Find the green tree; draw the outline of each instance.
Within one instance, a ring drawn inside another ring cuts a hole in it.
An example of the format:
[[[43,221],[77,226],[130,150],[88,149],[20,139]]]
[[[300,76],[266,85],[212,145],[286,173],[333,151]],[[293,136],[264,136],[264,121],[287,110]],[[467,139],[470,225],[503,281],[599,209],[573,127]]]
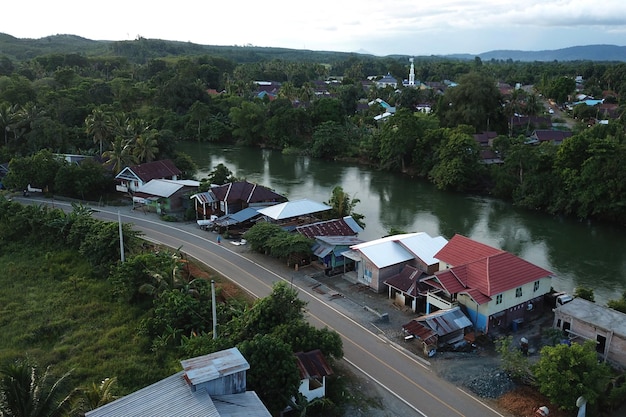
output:
[[[70,373],[65,374],[54,381],[49,367],[40,375],[38,367],[23,360],[19,360],[8,364],[0,369],[0,415],[8,417],[60,417],[71,408],[71,396],[64,384]]]
[[[73,402],[71,415],[83,415],[88,411],[93,410],[113,401],[117,398],[113,393],[117,380],[116,376],[111,378],[106,378],[99,384],[93,383],[89,386],[84,388],[79,388],[75,394],[75,397]]]
[[[133,153],[136,159],[140,163],[145,163],[154,161],[159,151],[158,146],[158,133],[154,128],[136,137],[133,144]]]
[[[99,155],[103,155],[103,145],[113,133],[113,126],[110,115],[101,108],[97,108],[92,110],[91,114],[88,115],[85,120],[86,132],[93,137],[94,143],[99,144]]]
[[[365,228],[365,224],[362,220],[366,217],[361,214],[354,212],[355,207],[360,201],[359,199],[351,197],[348,193],[345,192],[341,186],[335,186],[332,191],[330,199],[327,203],[331,208],[329,215],[332,218],[342,218],[350,215],[362,228]]]
[[[541,349],[539,361],[533,367],[533,372],[539,387],[539,391],[564,410],[576,410],[576,401],[578,397],[582,396],[592,405],[598,401],[610,378],[610,368],[604,363],[598,363],[597,355],[594,341],[587,341],[583,345],[574,343],[570,346],[565,344],[554,346],[546,346]]]
[[[549,84],[546,94],[549,97],[553,99],[560,104],[565,102],[569,100],[569,96],[574,93],[576,88],[576,84],[575,80],[571,77],[567,76],[559,76],[561,77],[554,78]]]
[[[234,137],[239,139],[244,143],[248,145],[256,145],[262,143],[265,137],[264,130],[266,119],[266,115],[265,106],[260,102],[251,102],[245,101],[238,107],[231,108],[229,116],[234,128],[232,133]]]
[[[502,104],[502,98],[495,81],[492,77],[486,75],[482,72],[473,72],[460,77],[457,86],[447,88],[445,94],[440,98],[436,111],[442,126],[447,127],[455,127],[462,124],[474,127],[476,132],[485,131],[506,131],[506,124]]]
[[[203,191],[208,190],[212,184],[215,185],[223,185],[237,180],[233,175],[232,171],[222,163],[220,163],[213,168],[204,182],[206,183],[206,186],[203,186]]]
[[[270,239],[284,232],[282,228],[274,223],[266,222],[258,222],[247,231],[245,232],[244,237],[247,241],[252,249],[255,251],[269,254],[269,250],[268,243]]]
[[[439,189],[446,189],[462,191],[466,191],[475,187],[483,169],[479,162],[479,146],[472,136],[461,128],[452,130],[446,129],[446,139],[440,146],[437,157],[437,162],[429,174],[430,178]]]
[[[247,374],[247,382],[249,389],[256,391],[272,415],[276,415],[288,405],[289,400],[295,397],[298,393],[300,378],[293,351],[290,346],[274,336],[260,333],[255,335],[251,340],[246,340],[237,346],[250,365],[250,369]]]
[[[104,166],[111,167],[114,174],[118,174],[123,169],[127,166],[138,163],[136,157],[132,152],[132,149],[128,141],[121,136],[117,136],[112,144],[112,149],[103,153],[105,160]]]
[[[239,340],[250,340],[256,335],[271,334],[275,328],[281,325],[296,322],[300,322],[304,320],[304,310],[306,303],[298,298],[298,291],[282,280],[274,284],[272,292],[269,296],[257,300],[249,311],[246,312],[242,318],[241,326],[239,330],[240,334]]]

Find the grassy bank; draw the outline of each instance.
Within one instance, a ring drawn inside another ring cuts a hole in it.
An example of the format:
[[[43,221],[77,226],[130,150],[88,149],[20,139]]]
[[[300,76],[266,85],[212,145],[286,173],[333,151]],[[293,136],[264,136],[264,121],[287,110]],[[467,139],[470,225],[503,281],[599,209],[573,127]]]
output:
[[[159,359],[150,351],[150,341],[137,330],[142,319],[146,317],[146,311],[114,300],[111,295],[112,289],[108,281],[92,276],[90,265],[74,251],[14,244],[3,248],[0,254],[0,264],[4,273],[0,275],[0,347],[0,363],[20,358],[27,357],[43,367],[51,365],[53,374],[60,375],[72,369],[71,383],[75,386],[91,384],[107,377],[118,376],[118,394],[125,394],[145,386],[178,370],[175,360]]]

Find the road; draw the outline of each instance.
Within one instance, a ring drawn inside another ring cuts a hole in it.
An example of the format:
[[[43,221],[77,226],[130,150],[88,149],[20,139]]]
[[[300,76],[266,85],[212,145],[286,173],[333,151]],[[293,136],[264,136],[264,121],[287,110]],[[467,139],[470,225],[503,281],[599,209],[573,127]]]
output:
[[[307,315],[310,323],[317,327],[329,327],[342,336],[345,360],[391,393],[417,416],[424,417],[505,417],[478,399],[436,376],[422,361],[387,339],[376,334],[356,322],[328,303],[308,286],[302,284],[285,268],[269,268],[207,238],[207,233],[192,225],[184,227],[177,223],[168,223],[160,221],[154,216],[131,210],[127,207],[119,208],[98,208],[94,217],[104,220],[117,222],[119,217],[122,221],[134,224],[134,228],[143,233],[145,238],[174,248],[180,248],[186,254],[198,260],[248,291],[252,296],[262,298],[271,293],[273,283],[282,280],[289,282],[298,290],[300,298],[307,303]],[[71,205],[55,201],[55,207],[71,210]],[[50,204],[49,200],[37,200],[30,198],[29,203]]]

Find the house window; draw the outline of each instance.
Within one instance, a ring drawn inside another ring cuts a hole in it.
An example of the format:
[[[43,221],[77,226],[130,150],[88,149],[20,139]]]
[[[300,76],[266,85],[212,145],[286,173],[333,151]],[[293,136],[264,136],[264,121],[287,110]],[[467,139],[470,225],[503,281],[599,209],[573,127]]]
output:
[[[496,304],[501,304],[502,302],[502,294],[498,294],[496,297]]]
[[[534,286],[533,291],[535,292],[539,290],[540,285],[540,281],[538,280],[534,282]]]
[[[516,295],[515,295],[517,298],[522,297],[522,287],[518,287],[517,289],[516,287]]]

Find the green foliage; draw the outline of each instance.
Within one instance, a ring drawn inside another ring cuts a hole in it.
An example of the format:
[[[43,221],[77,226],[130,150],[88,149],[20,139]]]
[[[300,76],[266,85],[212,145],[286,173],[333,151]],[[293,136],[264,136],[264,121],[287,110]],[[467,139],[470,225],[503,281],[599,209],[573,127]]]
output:
[[[252,249],[255,251],[269,254],[270,249],[268,242],[274,237],[285,234],[285,232],[281,227],[275,224],[267,222],[258,222],[246,232],[245,231],[244,237],[247,241]]]
[[[608,307],[626,314],[626,293],[625,291],[620,299],[612,300],[608,300],[607,305]]]
[[[225,166],[225,165],[221,163],[216,165],[213,169],[209,174],[207,178],[203,180],[201,191],[207,191],[211,185],[223,185],[237,180],[233,175],[232,171]]]
[[[278,325],[289,324],[295,322],[299,322],[304,320],[304,310],[306,303],[297,298],[297,291],[289,286],[286,282],[280,281],[275,283],[271,294],[267,297],[257,300],[249,311],[242,316],[239,325],[239,329],[240,335],[238,340],[250,340],[254,335],[261,334],[270,334]]]
[[[463,131],[462,126],[453,130],[447,128],[444,134],[446,138],[442,143],[439,148],[437,156],[437,162],[431,171],[429,175],[434,184],[440,189],[462,191],[467,191],[475,188],[483,170],[483,166],[479,162],[479,147],[477,143],[471,135]]]
[[[350,215],[362,228],[365,228],[365,224],[362,220],[366,217],[361,214],[354,212],[355,207],[361,201],[357,198],[353,198],[346,192],[345,192],[341,186],[335,186],[332,190],[330,199],[327,203],[331,208],[330,213],[327,215],[331,218],[342,218]]]
[[[502,369],[515,380],[520,381],[524,383],[528,383],[532,382],[533,378],[530,368],[530,363],[527,356],[525,356],[519,347],[514,346],[512,336],[507,336],[496,339],[496,351],[500,354],[502,362]]]
[[[30,157],[14,158],[10,161],[9,171],[3,180],[3,182],[7,188],[21,190],[26,189],[29,184],[33,187],[44,189],[48,188],[51,193],[54,189],[54,182],[57,172],[62,164],[50,151],[42,150]]]
[[[274,415],[283,410],[291,398],[297,396],[300,379],[299,372],[290,346],[271,335],[263,334],[257,334],[250,340],[246,340],[237,346],[250,365],[250,369],[247,374],[247,384],[250,389],[256,391],[270,412]]]
[[[59,417],[69,410],[70,404],[69,390],[63,384],[69,375],[69,372],[54,381],[49,368],[41,375],[37,366],[22,360],[18,360],[3,366],[0,370],[0,411],[1,415],[9,417]]]
[[[541,393],[545,395],[554,403],[564,410],[575,410],[577,397],[583,396],[592,406],[598,401],[610,377],[610,368],[604,363],[598,363],[594,341],[587,341],[583,345],[575,343],[570,346],[565,344],[554,346],[546,346],[541,349],[539,361],[533,367],[533,372]]]
[[[574,292],[574,296],[580,298],[593,302],[595,302],[595,298],[593,289],[584,287],[576,287],[575,291]]]

